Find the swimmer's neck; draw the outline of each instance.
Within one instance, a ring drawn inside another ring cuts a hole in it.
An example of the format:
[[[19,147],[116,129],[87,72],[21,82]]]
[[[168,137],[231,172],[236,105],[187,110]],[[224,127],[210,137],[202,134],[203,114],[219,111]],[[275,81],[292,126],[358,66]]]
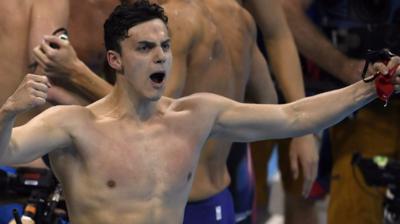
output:
[[[104,99],[102,103],[107,109],[101,114],[107,114],[107,116],[111,116],[117,118],[128,118],[133,120],[142,121],[146,121],[160,113],[161,109],[160,100],[151,100],[142,96],[138,96],[136,92],[130,90],[126,86],[122,87],[123,84],[117,82],[112,92],[106,97]]]

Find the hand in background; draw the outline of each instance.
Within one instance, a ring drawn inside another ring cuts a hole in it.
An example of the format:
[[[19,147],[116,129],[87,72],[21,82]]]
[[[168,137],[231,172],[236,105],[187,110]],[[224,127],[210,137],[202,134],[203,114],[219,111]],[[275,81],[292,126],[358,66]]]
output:
[[[68,40],[63,40],[56,36],[45,36],[41,44],[35,47],[33,51],[34,57],[35,60],[44,71],[46,75],[51,76],[65,76],[65,78],[70,78],[69,76],[77,68],[80,61],[74,49]]]
[[[291,169],[293,173],[293,178],[296,179],[299,177],[300,170],[301,170],[304,178],[303,187],[303,195],[307,197],[310,192],[318,173],[319,149],[316,138],[312,135],[307,135],[300,137],[295,138],[291,139],[289,156]]]

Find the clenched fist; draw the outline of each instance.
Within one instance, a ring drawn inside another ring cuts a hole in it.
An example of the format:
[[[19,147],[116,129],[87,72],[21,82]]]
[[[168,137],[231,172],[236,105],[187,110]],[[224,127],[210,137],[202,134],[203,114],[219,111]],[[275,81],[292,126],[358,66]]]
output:
[[[11,112],[17,113],[25,111],[30,109],[34,107],[42,105],[46,103],[47,93],[51,85],[47,77],[39,75],[31,74],[27,74],[20,85],[18,87],[16,91],[9,97],[4,105],[4,109]]]

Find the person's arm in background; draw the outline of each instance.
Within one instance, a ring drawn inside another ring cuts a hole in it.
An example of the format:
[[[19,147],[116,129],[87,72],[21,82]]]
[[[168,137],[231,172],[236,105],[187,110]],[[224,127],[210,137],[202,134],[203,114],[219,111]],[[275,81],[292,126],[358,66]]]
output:
[[[70,5],[69,0],[35,0],[35,1],[32,11],[32,17],[29,47],[30,51],[29,53],[31,62],[36,61],[38,64],[40,61],[33,50],[39,47],[42,55],[48,56],[41,61],[46,63],[50,67],[56,63],[60,65],[65,62],[72,62],[70,58],[60,58],[66,61],[59,61],[60,54],[64,54],[66,50],[72,50],[70,49],[65,49],[67,44],[61,45],[60,52],[52,49],[49,51],[45,52],[42,46],[46,45],[48,46],[50,40],[55,41],[50,38],[44,39],[44,35],[50,35],[56,30],[60,28],[66,28],[68,24]],[[61,86],[54,85],[49,91],[49,100],[54,101],[59,104],[87,104],[87,98],[94,99],[100,98],[109,92],[112,87],[92,72],[82,63],[75,63],[70,72],[69,76],[63,76],[76,87],[84,92],[85,96],[83,97],[81,93],[71,92]],[[36,69],[35,73],[40,74],[45,74],[50,71],[42,71],[47,68],[42,64]],[[80,62],[79,59],[73,62]]]
[[[249,80],[246,87],[246,101],[250,101],[254,103],[263,104],[274,104],[278,103],[278,98],[277,94],[269,69],[268,65],[260,50],[255,42],[252,47],[252,51],[251,70]],[[256,38],[255,33],[253,38]]]
[[[34,50],[34,58],[45,71],[45,73],[51,76],[63,76],[71,80],[73,84],[91,96],[96,100],[106,95],[111,89],[111,85],[99,77],[88,68],[77,56],[75,51],[69,41],[58,40],[55,36],[45,37],[44,42],[36,46]],[[193,35],[195,35],[194,29],[198,25],[188,24],[189,21],[185,19],[182,14],[169,16],[169,27],[171,34],[172,50],[174,57],[173,64],[171,70],[171,75],[168,81],[164,95],[175,98],[181,96],[186,82],[187,64],[187,58]],[[51,49],[48,43],[55,43],[61,47],[58,49]],[[167,12],[171,6],[165,6]],[[174,20],[179,20],[179,22],[174,22]]]
[[[42,43],[34,48],[33,52],[35,59],[43,69],[46,75],[53,77],[57,76],[66,78],[93,100],[97,100],[108,94],[111,90],[112,86],[93,72],[86,64],[79,59],[74,49],[68,40],[62,40],[55,36],[45,36]],[[59,49],[50,48],[50,43],[59,46]]]
[[[364,63],[364,61],[350,58],[342,53],[323,35],[306,15],[306,11],[312,2],[309,0],[282,0],[285,13],[289,26],[291,29],[299,51],[306,57],[331,74],[345,83],[350,84],[360,80],[360,77]]]
[[[56,30],[60,28],[66,28],[68,24],[70,6],[69,0],[35,0],[33,4],[31,15],[31,20],[29,42],[29,46],[27,54],[30,60],[30,65],[33,65],[35,62],[33,52],[33,48],[43,42],[44,35],[50,35]],[[48,95],[50,100],[60,104],[81,104],[86,101],[79,97],[74,94],[68,94],[64,89],[54,85],[52,89],[50,89]],[[32,72],[43,75],[45,74],[42,68],[38,66],[34,66]]]
[[[69,11],[69,0],[36,0],[32,2],[30,14],[29,37],[27,43],[20,43],[23,44],[28,44],[27,52],[25,54],[28,60],[26,66],[33,64],[34,60],[33,59],[32,49],[38,44],[42,41],[44,35],[49,35],[57,29],[61,27],[66,27],[68,19]],[[36,160],[30,163],[14,165],[15,167],[20,166],[26,166],[40,168],[46,168],[45,164],[40,160]],[[34,115],[41,111],[44,108],[40,108],[33,112],[29,111],[25,114],[20,117],[24,117],[17,122],[19,125],[26,122],[26,118]],[[35,74],[43,74],[43,71],[39,69],[34,70],[29,72],[35,72]]]
[[[266,60],[263,56],[257,44],[257,29],[252,17],[249,16],[249,21],[251,21],[251,26],[249,31],[252,39],[254,40],[251,46],[251,60],[250,74],[248,82],[246,88],[246,101],[259,104],[274,104],[278,103],[278,97],[274,83],[272,79],[268,64]]]
[[[29,42],[29,50],[28,54],[30,59],[30,64],[34,63],[34,58],[32,50],[38,45],[42,42],[45,35],[51,35],[55,31],[60,28],[66,28],[68,24],[70,6],[69,8],[69,0],[35,0],[33,4],[31,15],[30,33]]]
[[[301,98],[305,97],[305,93],[302,73],[297,49],[292,35],[284,15],[280,0],[251,0],[246,2],[246,7],[253,16],[263,35],[263,38],[268,55],[269,62],[272,71],[287,102],[291,102]],[[308,194],[316,177],[318,169],[318,149],[314,135],[307,135],[305,136],[292,139],[290,146],[290,160],[294,178],[297,178],[299,174],[299,165],[301,166],[304,178],[304,185],[303,190],[305,194]]]

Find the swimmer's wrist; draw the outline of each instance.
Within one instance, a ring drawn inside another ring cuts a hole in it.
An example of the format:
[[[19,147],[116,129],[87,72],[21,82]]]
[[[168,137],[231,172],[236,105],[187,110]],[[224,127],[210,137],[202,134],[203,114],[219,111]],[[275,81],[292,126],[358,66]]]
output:
[[[80,60],[78,59],[73,62],[73,65],[71,69],[71,78],[75,79],[79,79],[80,74],[83,68],[84,70],[85,66],[83,62]]]
[[[79,85],[80,84],[85,73],[86,66],[82,61],[78,59],[73,63],[73,67],[71,69],[70,74],[70,78],[72,82]]]
[[[16,117],[19,114],[27,110],[23,108],[21,108],[21,106],[17,99],[16,99],[12,94],[0,108],[0,114],[1,120],[11,118],[11,119]]]
[[[0,120],[9,119],[15,118],[19,112],[19,111],[15,109],[12,105],[12,103],[8,102],[8,100],[7,99],[6,103],[1,106],[0,111]]]
[[[74,67],[75,68],[73,72],[72,74],[71,72],[71,81],[76,85],[82,88],[87,89],[88,86],[98,86],[99,84],[98,80],[101,78],[99,77],[88,68],[85,63],[80,60],[78,60],[78,61]]]
[[[366,95],[367,95],[374,99],[378,98],[378,96],[376,88],[374,84],[374,82],[370,82],[366,83],[363,81],[359,81],[360,85],[363,85],[366,90],[367,88],[367,92]]]

